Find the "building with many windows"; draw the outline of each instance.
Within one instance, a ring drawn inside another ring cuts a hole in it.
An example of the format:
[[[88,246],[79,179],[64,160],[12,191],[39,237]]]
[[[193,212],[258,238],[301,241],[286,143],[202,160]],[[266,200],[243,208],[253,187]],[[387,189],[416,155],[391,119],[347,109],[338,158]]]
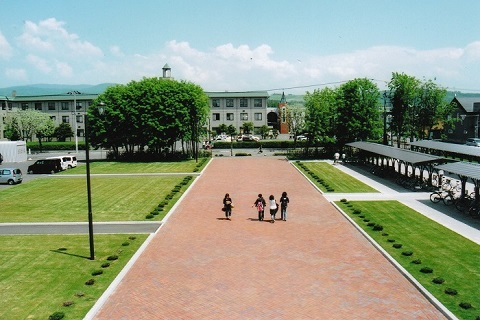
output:
[[[236,128],[237,132],[241,132],[241,128],[245,122],[252,122],[254,126],[254,133],[258,132],[259,128],[267,124],[267,100],[269,96],[266,91],[251,91],[247,92],[207,92],[210,102],[210,114],[209,129],[214,132],[220,125],[224,124],[228,126],[232,125]]]

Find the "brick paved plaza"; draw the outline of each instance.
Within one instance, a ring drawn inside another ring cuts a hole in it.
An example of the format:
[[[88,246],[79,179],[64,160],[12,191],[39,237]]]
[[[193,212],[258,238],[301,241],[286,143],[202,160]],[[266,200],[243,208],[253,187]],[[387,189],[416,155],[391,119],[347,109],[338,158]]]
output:
[[[277,157],[214,158],[186,196],[156,235],[96,315],[96,319],[444,319],[443,315],[380,253],[285,159]],[[272,193],[277,200],[283,191],[287,191],[290,199],[289,218],[286,222],[279,220],[272,224],[266,211],[265,221],[258,221],[255,209],[251,207],[258,193],[262,193],[266,198]],[[225,220],[221,210],[223,196],[227,191],[232,196],[235,207],[231,221]]]

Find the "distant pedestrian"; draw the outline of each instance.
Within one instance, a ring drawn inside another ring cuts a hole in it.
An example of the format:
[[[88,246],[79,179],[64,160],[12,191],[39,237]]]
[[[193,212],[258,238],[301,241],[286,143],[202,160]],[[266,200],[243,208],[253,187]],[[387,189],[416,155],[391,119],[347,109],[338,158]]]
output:
[[[275,216],[278,210],[278,204],[277,204],[273,195],[270,195],[269,198],[269,206],[271,217],[271,222],[274,223],[275,221]]]
[[[230,193],[226,193],[224,198],[223,201],[225,216],[227,220],[231,220],[232,206],[232,200],[229,194]]]
[[[266,203],[262,195],[263,194],[258,194],[258,196],[254,203],[254,205],[257,209],[258,213],[258,219],[259,221],[263,221],[264,219],[264,210]]]
[[[287,195],[287,192],[283,192],[281,198],[280,197],[281,213],[281,219],[284,221],[288,220],[287,219],[287,209],[289,201],[289,199]]]
[[[341,158],[342,159],[342,163],[345,163],[346,156],[345,153],[342,153]]]
[[[337,151],[334,155],[334,164],[336,164],[338,162],[340,155]]]

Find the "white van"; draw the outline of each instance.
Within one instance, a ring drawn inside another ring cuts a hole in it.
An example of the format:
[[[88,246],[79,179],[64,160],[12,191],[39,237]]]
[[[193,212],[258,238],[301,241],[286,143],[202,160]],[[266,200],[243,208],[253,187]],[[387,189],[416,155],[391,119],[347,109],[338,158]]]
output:
[[[46,159],[60,159],[61,161],[62,170],[66,170],[77,166],[77,161],[76,156],[68,155],[63,155],[65,156],[60,156],[50,157]]]

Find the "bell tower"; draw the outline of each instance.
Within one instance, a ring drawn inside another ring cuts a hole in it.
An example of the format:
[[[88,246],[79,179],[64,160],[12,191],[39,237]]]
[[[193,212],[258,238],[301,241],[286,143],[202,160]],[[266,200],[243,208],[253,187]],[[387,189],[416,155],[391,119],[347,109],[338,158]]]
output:
[[[286,134],[289,132],[288,117],[287,118],[288,110],[288,105],[285,96],[284,92],[283,91],[281,99],[278,106],[279,122],[279,133],[282,134]]]
[[[165,78],[170,79],[171,77],[171,69],[168,64],[165,64],[163,68],[162,67],[163,73],[163,78]]]

